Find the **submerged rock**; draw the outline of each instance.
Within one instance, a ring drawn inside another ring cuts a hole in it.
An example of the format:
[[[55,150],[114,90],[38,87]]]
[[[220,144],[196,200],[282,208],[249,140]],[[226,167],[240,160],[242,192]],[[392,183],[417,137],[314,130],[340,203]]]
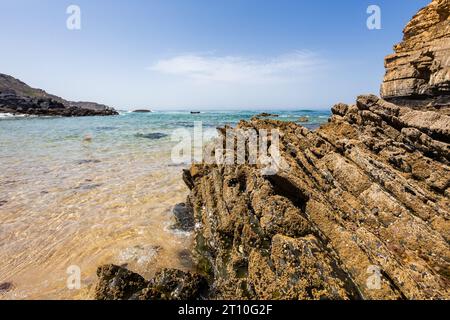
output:
[[[84,160],[80,160],[76,162],[76,163],[80,165],[87,164],[96,164],[101,162],[100,160],[94,159],[82,159]]]
[[[192,231],[194,228],[194,219],[193,210],[190,206],[185,203],[180,203],[175,205],[172,211],[174,215],[176,222],[174,226],[173,227],[180,230],[185,231]]]
[[[151,113],[152,111],[148,109],[138,109],[136,110],[132,111],[135,113]]]
[[[304,123],[309,122],[309,118],[305,116],[303,116],[298,119],[299,122],[303,122]]]
[[[153,133],[149,133],[145,134],[141,133],[136,134],[135,136],[139,138],[144,138],[152,140],[158,140],[164,138],[168,136],[168,134],[157,132]]]

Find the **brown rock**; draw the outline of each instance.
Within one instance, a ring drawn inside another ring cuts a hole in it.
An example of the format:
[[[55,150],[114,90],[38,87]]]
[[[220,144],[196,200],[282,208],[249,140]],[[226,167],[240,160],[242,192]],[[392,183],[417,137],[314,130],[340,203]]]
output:
[[[450,104],[450,2],[446,0],[433,0],[429,5],[418,12],[405,28],[403,41],[394,47],[395,53],[385,58],[386,74],[381,89],[381,95],[384,99],[392,101],[398,104],[414,106],[441,106]]]
[[[304,123],[309,122],[309,118],[305,116],[303,116],[298,119],[299,122],[303,122]]]
[[[354,106],[338,105],[330,122],[314,132],[302,130],[300,125],[273,120],[254,119],[249,122],[242,121],[236,128],[276,129],[280,130],[280,152],[288,167],[271,176],[263,175],[259,167],[254,165],[196,165],[195,172],[202,172],[188,181],[193,187],[189,197],[196,221],[196,260],[213,279],[213,298],[237,299],[420,299],[449,298],[450,250],[448,243],[450,225],[448,221],[450,204],[447,191],[449,187],[449,122],[444,110],[421,111],[393,104],[374,96],[360,96]],[[367,282],[374,267],[380,270],[379,289],[368,288]]]

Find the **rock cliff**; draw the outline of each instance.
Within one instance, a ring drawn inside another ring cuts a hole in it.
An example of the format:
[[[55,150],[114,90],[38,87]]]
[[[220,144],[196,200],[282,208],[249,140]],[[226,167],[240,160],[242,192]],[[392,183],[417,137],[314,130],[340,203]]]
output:
[[[188,298],[231,299],[450,299],[450,107],[446,101],[449,93],[448,67],[443,64],[449,53],[441,47],[448,37],[449,2],[437,0],[418,13],[406,28],[404,41],[396,47],[396,54],[387,58],[387,75],[381,91],[385,99],[370,95],[359,96],[354,105],[338,104],[333,107],[329,121],[313,132],[296,123],[257,118],[239,123],[233,132],[279,132],[278,138],[272,133],[268,138],[268,146],[277,145],[282,160],[273,173],[263,171],[263,164],[196,164],[183,172],[183,179],[190,190],[184,209],[193,221],[195,237],[193,253],[199,272],[207,278],[209,287],[201,294],[191,294]],[[99,268],[100,279],[97,289],[97,298],[105,298],[103,289],[112,278],[103,277]],[[180,274],[174,280],[182,286],[193,277]],[[250,157],[249,143],[245,145],[246,160]],[[114,276],[120,282],[122,270]],[[141,285],[136,295],[143,297]],[[221,128],[222,135],[229,128]]]
[[[405,28],[403,41],[394,47],[395,53],[385,58],[386,74],[381,89],[381,96],[385,99],[398,104],[421,107],[429,105],[435,106],[450,105],[450,2],[446,0],[433,0],[429,5],[418,12],[412,19]]]
[[[0,113],[21,114],[51,116],[91,116],[116,115],[118,114],[114,109],[107,106],[91,102],[76,102],[68,101],[64,99],[47,93],[40,89],[32,88],[19,80],[7,75],[0,73]]]

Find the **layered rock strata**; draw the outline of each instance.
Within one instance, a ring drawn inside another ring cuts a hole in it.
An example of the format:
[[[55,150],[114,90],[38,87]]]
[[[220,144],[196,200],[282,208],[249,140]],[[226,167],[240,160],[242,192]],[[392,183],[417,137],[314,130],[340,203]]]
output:
[[[420,111],[398,106],[373,96],[360,96],[355,105],[338,104],[332,108],[333,115],[328,123],[314,132],[294,123],[257,119],[239,124],[238,129],[279,130],[281,155],[286,164],[274,175],[263,175],[260,166],[240,165],[195,165],[184,175],[192,189],[189,198],[198,228],[196,232],[196,254],[200,268],[212,278],[211,295],[216,298],[272,299],[419,299],[450,298],[450,247],[448,243],[450,235],[450,152],[450,117],[438,111]],[[379,271],[379,286],[370,284]]]
[[[242,121],[232,131],[237,136],[245,132],[270,132],[268,146],[276,146],[280,157],[275,170],[266,171],[264,161],[253,165],[249,160],[242,164],[196,164],[183,172],[183,179],[190,190],[186,203],[175,210],[178,226],[194,227],[195,243],[193,254],[199,273],[207,278],[209,284],[201,294],[199,290],[189,291],[188,299],[450,299],[450,121],[448,51],[449,19],[449,1],[435,0],[417,14],[406,28],[404,41],[395,47],[396,53],[386,59],[387,74],[382,87],[383,99],[370,95],[359,96],[354,105],[338,104],[332,108],[332,115],[328,122],[315,131],[311,131],[297,123],[255,118],[250,121]],[[105,286],[124,291],[108,282],[112,277],[100,271],[97,298],[118,298],[118,294],[103,294]],[[181,288],[194,276],[178,272],[166,288]],[[144,283],[134,287],[133,292],[119,298],[141,297],[159,299],[158,295],[142,295],[145,279]],[[227,155],[226,144],[216,150],[215,156]],[[244,159],[251,159],[248,142],[244,149]],[[159,275],[148,283],[162,283]],[[229,127],[218,130],[223,136]]]
[[[386,73],[381,89],[381,96],[385,99],[398,104],[408,105],[412,107],[437,106],[450,105],[450,0],[433,0],[429,5],[418,12],[412,19],[405,28],[403,41],[394,47],[395,53],[386,57],[385,61]]]

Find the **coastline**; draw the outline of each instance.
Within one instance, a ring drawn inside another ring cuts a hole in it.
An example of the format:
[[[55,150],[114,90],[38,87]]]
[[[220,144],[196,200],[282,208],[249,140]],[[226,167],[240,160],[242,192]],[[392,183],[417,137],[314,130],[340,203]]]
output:
[[[63,7],[30,3],[28,12],[11,1],[5,23],[12,36],[5,39],[6,47],[16,49],[3,51],[6,72],[13,70],[24,80],[46,86],[66,99],[31,86],[0,72],[0,300],[183,300],[169,304],[181,306],[177,315],[214,315],[213,299],[226,308],[238,306],[225,301],[249,301],[246,309],[231,310],[231,315],[256,315],[258,307],[272,307],[273,301],[338,300],[450,300],[450,0],[423,0],[424,5],[403,28],[403,39],[391,49],[385,47],[386,39],[396,39],[399,29],[391,27],[418,9],[419,2],[373,4],[366,8],[340,2],[330,12],[342,18],[338,27],[323,28],[323,4],[288,1],[281,6],[275,3],[191,4],[158,2],[135,4],[113,3],[101,20],[81,25],[81,18],[98,15],[106,7],[88,3],[69,6],[75,10],[64,27],[55,12]],[[377,94],[362,94],[350,101],[356,87],[377,91],[369,77],[382,70],[375,60],[385,55],[385,73]],[[65,100],[69,97],[115,103],[135,111],[118,110],[102,103]],[[276,106],[314,108],[325,103],[330,110],[277,110]],[[330,94],[348,101],[331,105]],[[259,105],[275,107],[247,110],[237,107]],[[302,38],[305,49],[289,52]],[[157,108],[183,106],[184,110],[164,111]],[[182,51],[217,47],[217,51]],[[35,13],[45,9],[51,17]],[[230,104],[235,110],[219,109]],[[237,32],[244,25],[248,32]],[[343,30],[349,37],[340,39]]]
[[[220,131],[238,134],[239,130],[277,130],[279,134],[269,136],[269,143],[278,145],[284,163],[278,162],[274,173],[267,174],[260,163],[248,164],[200,163],[183,172],[183,180],[191,191],[185,203],[195,227],[195,244],[192,250],[197,267],[197,273],[183,272],[165,267],[150,281],[119,266],[99,266],[95,299],[170,300],[222,299],[227,300],[401,300],[449,299],[449,247],[450,169],[449,165],[450,119],[448,115],[448,66],[444,64],[448,56],[448,15],[440,13],[450,11],[448,1],[434,0],[412,19],[405,29],[403,42],[395,46],[396,53],[386,57],[387,70],[381,93],[385,99],[372,95],[360,95],[354,104],[335,104],[328,123],[313,132],[298,124],[257,118],[240,122],[236,128],[223,127]]]
[[[172,132],[180,128],[192,132],[194,121],[202,121],[206,140],[216,135],[216,127],[224,123],[236,123],[243,117],[249,119],[259,112],[204,112],[199,115],[192,115],[188,112],[124,113],[114,117],[83,117],[73,118],[36,116],[0,119],[0,140],[2,168],[0,175],[0,215],[2,219],[0,249],[5,259],[0,262],[0,284],[10,283],[14,286],[0,293],[2,299],[82,299],[93,298],[96,279],[95,271],[99,264],[114,263],[128,268],[151,279],[160,268],[170,267],[193,272],[190,249],[193,240],[192,232],[178,231],[171,227],[175,222],[172,211],[177,203],[185,201],[188,191],[181,178],[182,169],[188,165],[174,164],[171,158],[171,150],[178,142],[170,140]],[[71,266],[79,266],[81,271],[81,290],[67,290],[67,269]],[[306,113],[286,111],[280,113],[283,119],[297,119]],[[309,113],[309,126],[325,120],[320,113]]]

